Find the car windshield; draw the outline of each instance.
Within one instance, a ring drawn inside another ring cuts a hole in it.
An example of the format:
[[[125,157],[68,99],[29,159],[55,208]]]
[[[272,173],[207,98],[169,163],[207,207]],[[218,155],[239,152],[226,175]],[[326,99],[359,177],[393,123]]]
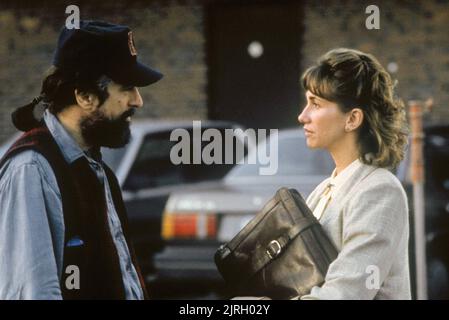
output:
[[[331,174],[334,167],[332,159],[328,153],[322,150],[311,150],[306,145],[305,139],[302,133],[298,130],[297,134],[290,134],[286,135],[280,132],[278,142],[278,169],[275,176],[317,175],[321,175],[325,176]],[[237,166],[230,172],[226,178],[231,180],[236,178],[258,176],[260,167],[266,167],[269,165],[260,163],[258,160],[256,164],[248,164],[250,156],[247,156],[243,164]],[[269,155],[270,147],[267,147],[267,156]],[[251,152],[257,152],[256,148]],[[275,157],[271,156],[272,160]]]
[[[202,160],[200,164],[174,164],[170,158],[171,149],[179,142],[170,140],[171,131],[150,134],[145,137],[138,153],[137,157],[125,182],[124,189],[129,190],[135,190],[190,183],[194,183],[202,181],[218,180],[224,177],[235,164],[205,164]],[[191,163],[194,150],[191,140],[189,150],[191,150],[190,159]],[[202,141],[201,150],[210,142]],[[217,128],[223,136],[225,128]],[[192,128],[187,128],[187,130],[192,137]],[[225,143],[223,145],[222,155],[224,153]],[[236,140],[239,145],[241,140]]]

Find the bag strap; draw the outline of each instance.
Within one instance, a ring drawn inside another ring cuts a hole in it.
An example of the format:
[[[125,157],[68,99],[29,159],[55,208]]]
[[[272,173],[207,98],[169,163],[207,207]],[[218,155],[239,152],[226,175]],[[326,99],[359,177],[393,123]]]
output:
[[[298,212],[298,208],[300,209],[299,211],[305,216],[309,217],[310,219],[314,219],[313,213],[309,208],[300,194],[294,189],[281,188],[278,192],[279,198],[283,202],[289,213]],[[295,220],[297,217],[291,217]]]
[[[254,218],[241,230],[239,232],[233,239],[226,244],[226,247],[233,252],[248,235],[249,231],[253,230],[265,217],[267,215],[276,207],[279,201],[275,196],[264,206],[261,212],[265,213],[262,215],[258,215]]]
[[[292,217],[294,224],[288,231],[276,239],[269,242],[265,249],[258,250],[254,257],[253,272],[256,273],[267,264],[278,256],[293,239],[297,237],[300,233],[314,225],[319,224],[318,220],[314,219],[313,215],[304,212],[304,215],[300,217]],[[295,190],[291,191],[285,188],[281,188],[277,194],[289,212],[297,212],[298,210],[298,205],[293,198]],[[299,209],[302,213],[305,210],[311,210],[306,206],[301,206]]]

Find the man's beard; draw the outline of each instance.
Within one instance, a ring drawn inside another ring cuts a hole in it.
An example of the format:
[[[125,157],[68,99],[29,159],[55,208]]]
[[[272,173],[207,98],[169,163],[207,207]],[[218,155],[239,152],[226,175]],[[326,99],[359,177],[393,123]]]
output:
[[[130,124],[126,119],[127,117],[131,116],[135,113],[135,109],[130,109],[122,114],[119,118],[113,120],[109,119],[99,110],[97,110],[92,114],[80,120],[81,133],[86,144],[92,147],[98,147],[119,148],[125,146],[131,139]]]

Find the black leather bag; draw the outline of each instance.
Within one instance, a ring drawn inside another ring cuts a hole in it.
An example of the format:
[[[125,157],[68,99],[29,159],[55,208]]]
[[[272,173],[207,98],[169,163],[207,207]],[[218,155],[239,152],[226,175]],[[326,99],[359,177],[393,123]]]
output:
[[[215,255],[215,262],[219,271],[225,280],[230,296],[265,296],[275,299],[289,299],[308,294],[313,286],[318,286],[322,284],[330,263],[337,257],[338,252],[305,202],[301,195],[294,189],[280,188],[275,195],[251,221],[228,243],[220,246]]]

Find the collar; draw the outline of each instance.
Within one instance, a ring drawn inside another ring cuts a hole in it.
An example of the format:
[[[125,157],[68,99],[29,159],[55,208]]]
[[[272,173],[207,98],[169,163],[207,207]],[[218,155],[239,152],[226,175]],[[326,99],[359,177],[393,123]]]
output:
[[[46,109],[43,116],[46,125],[61,151],[66,161],[71,164],[75,161],[81,157],[86,156],[84,152],[78,144],[74,139],[55,116]]]
[[[100,151],[100,148],[90,148],[89,150],[85,151],[85,155],[89,158],[90,158],[99,163],[103,162],[102,161],[102,155]]]
[[[350,164],[345,168],[337,175],[336,171],[336,167],[334,170],[330,178],[329,183],[330,184],[334,187],[332,191],[333,191],[334,195],[340,189],[345,182],[349,180],[354,173],[363,165],[361,161],[357,159]]]

